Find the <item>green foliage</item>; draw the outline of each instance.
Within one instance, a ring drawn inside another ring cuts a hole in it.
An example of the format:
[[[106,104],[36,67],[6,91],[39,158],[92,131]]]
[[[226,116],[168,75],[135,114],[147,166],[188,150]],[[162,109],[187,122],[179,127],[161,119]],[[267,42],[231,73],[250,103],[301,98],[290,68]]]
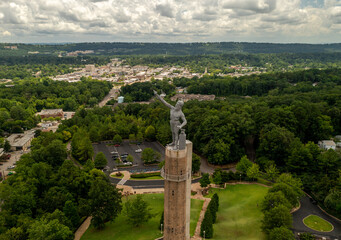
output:
[[[310,233],[301,233],[299,237],[299,240],[315,240],[316,238]]]
[[[55,240],[72,240],[73,238],[73,234],[71,230],[66,226],[62,224],[56,219],[49,221],[43,219],[39,221],[35,221],[28,230],[29,236],[28,240],[44,240],[48,239]]]
[[[262,228],[264,232],[269,233],[272,229],[281,227],[290,228],[291,228],[292,224],[292,217],[287,207],[283,206],[284,205],[280,205],[276,207],[275,207],[264,213],[264,218],[262,222]]]
[[[200,157],[197,154],[193,153],[192,156],[192,171],[193,173],[197,173],[200,169],[201,163]]]
[[[259,165],[254,163],[255,164],[251,164],[253,165],[249,168],[248,169],[246,173],[248,177],[252,179],[256,179],[258,178],[260,174],[259,169]]]
[[[75,229],[79,226],[80,222],[80,218],[77,209],[77,205],[73,202],[69,200],[67,201],[66,201],[64,206],[63,211],[65,215],[71,222],[72,228]]]
[[[210,184],[210,180],[209,175],[210,174],[206,173],[202,175],[202,177],[199,182],[200,182],[200,186],[205,188],[206,187]]]
[[[4,145],[3,147],[5,152],[9,152],[11,148],[11,146],[9,142],[10,141],[5,140]]]
[[[213,221],[211,211],[210,212],[209,210],[205,212],[205,215],[203,220],[201,224],[200,235],[201,237],[205,237],[205,238],[209,239],[213,237]]]
[[[213,178],[213,182],[218,185],[222,184],[222,179],[221,174],[222,172],[220,168],[216,169],[215,170],[212,177]]]
[[[87,133],[84,129],[81,129],[74,133],[71,144],[72,150],[72,154],[76,159],[82,163],[85,163],[88,159],[92,159],[93,153],[93,148],[89,137]]]
[[[297,194],[298,193],[294,191],[292,187],[284,183],[276,183],[269,191],[269,193],[282,192],[286,199],[288,200],[292,207],[296,206],[298,204],[298,200],[301,195]]]
[[[100,169],[104,168],[107,164],[108,162],[103,152],[100,152],[96,155],[94,163],[95,167]]]
[[[134,178],[143,178],[155,176],[160,176],[160,172],[152,172],[150,173],[139,173],[131,174],[131,177]]]
[[[147,137],[145,138],[151,141],[155,140],[156,132],[155,128],[152,126],[148,126],[145,131],[145,135],[143,136]]]
[[[274,181],[278,176],[279,172],[276,167],[275,164],[269,164],[271,165],[267,166],[265,170],[267,179],[271,180],[269,181]]]
[[[270,231],[269,234],[268,239],[275,240],[295,240],[295,239],[294,235],[292,231],[285,227],[278,227],[280,228],[275,228]]]
[[[122,142],[122,137],[118,134],[116,134],[113,139],[113,142],[117,144],[121,144]]]
[[[268,192],[268,193],[265,197],[262,203],[261,202],[261,207],[263,212],[269,211],[271,209],[280,205],[287,207],[287,208],[289,211],[292,207],[291,203],[287,200],[285,195],[280,191],[276,191],[278,192]]]
[[[143,195],[137,194],[135,199],[129,199],[125,204],[125,210],[128,220],[128,222],[134,226],[135,227],[137,227],[146,222],[154,215],[150,212],[151,210],[149,207],[147,202],[143,200]]]
[[[324,205],[329,209],[336,213],[337,214],[341,215],[341,191],[339,190],[333,190],[327,195],[324,201]]]
[[[92,219],[92,223],[96,229],[100,229],[104,228],[106,222],[114,220],[121,211],[122,208],[121,203],[121,193],[112,185],[108,181],[104,179],[104,176],[97,176],[94,180],[90,188],[89,193],[89,198],[90,214],[93,218]]]
[[[248,159],[246,155],[242,157],[238,163],[236,167],[236,170],[243,173],[247,173],[248,169],[252,166],[252,162]]]
[[[142,151],[141,158],[144,162],[146,164],[148,164],[156,162],[160,160],[161,156],[161,154],[160,153],[155,151],[151,148],[146,148]]]

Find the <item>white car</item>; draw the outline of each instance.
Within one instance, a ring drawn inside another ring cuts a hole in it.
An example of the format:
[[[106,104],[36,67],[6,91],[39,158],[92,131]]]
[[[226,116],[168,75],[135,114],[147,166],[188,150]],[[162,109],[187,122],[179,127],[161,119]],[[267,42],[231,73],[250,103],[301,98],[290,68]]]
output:
[[[139,149],[135,150],[136,153],[138,153],[142,152],[142,149]]]
[[[14,169],[15,167],[13,164],[12,166],[8,166],[7,169],[9,170],[10,169]]]

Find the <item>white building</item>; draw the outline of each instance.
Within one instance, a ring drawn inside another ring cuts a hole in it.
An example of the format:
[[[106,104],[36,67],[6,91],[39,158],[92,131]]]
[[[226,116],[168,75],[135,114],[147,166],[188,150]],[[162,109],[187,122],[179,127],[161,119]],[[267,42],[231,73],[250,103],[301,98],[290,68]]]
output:
[[[95,70],[95,65],[91,64],[87,65],[85,65],[85,68],[86,72],[94,72]]]
[[[318,142],[319,147],[325,150],[333,149],[334,150],[336,149],[336,145],[334,141],[330,140],[323,140]]]
[[[31,145],[31,141],[33,140],[34,136],[34,132],[32,131],[28,131],[22,134],[14,134],[10,135],[7,139],[9,142],[11,146],[11,150],[15,151],[18,150],[27,150]]]

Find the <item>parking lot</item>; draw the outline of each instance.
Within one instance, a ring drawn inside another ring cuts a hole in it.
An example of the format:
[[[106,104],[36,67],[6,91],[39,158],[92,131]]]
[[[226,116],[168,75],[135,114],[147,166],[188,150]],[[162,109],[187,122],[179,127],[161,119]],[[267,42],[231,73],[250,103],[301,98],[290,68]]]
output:
[[[130,144],[129,141],[124,141],[118,146],[114,146],[111,141],[107,141],[96,144],[93,144],[94,151],[95,155],[99,152],[103,152],[106,157],[108,161],[108,169],[110,172],[117,168],[117,165],[122,165],[122,162],[118,164],[113,157],[113,155],[118,155],[120,156],[124,154],[130,154],[133,158],[133,166],[126,170],[137,171],[137,170],[144,171],[150,169],[154,169],[158,168],[155,165],[151,166],[145,166],[141,159],[141,155],[142,151],[146,148],[151,148],[156,151],[157,151],[161,154],[161,158],[160,162],[164,160],[164,147],[157,142],[144,142],[139,145],[135,144]],[[136,150],[141,151],[136,153]],[[117,154],[112,154],[117,151]]]
[[[7,176],[9,172],[15,171],[16,170],[11,168],[16,165],[16,162],[20,159],[21,155],[28,152],[27,150],[26,152],[20,151],[13,151],[5,154],[11,154],[11,158],[5,161],[0,162],[0,169],[1,175]]]

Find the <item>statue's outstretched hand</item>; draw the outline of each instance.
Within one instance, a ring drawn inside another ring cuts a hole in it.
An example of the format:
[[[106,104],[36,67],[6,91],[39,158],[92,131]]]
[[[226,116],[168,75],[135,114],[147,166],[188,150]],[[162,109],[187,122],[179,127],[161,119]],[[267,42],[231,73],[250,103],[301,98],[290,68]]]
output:
[[[178,125],[177,128],[180,129],[183,127],[180,125]]]

